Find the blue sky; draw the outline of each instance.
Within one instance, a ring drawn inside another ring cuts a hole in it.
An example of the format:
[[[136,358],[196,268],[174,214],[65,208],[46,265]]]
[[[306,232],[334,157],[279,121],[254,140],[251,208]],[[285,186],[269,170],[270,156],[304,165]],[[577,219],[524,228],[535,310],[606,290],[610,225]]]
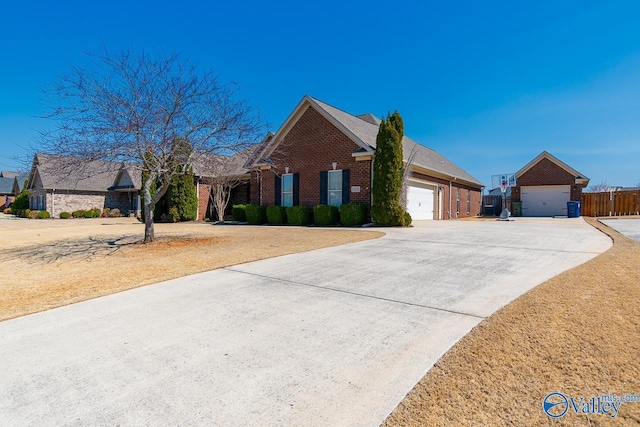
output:
[[[26,1],[4,4],[0,19],[0,50],[4,55],[0,71],[0,170],[19,167],[12,157],[27,154],[37,141],[37,131],[51,125],[36,117],[46,109],[40,91],[71,64],[82,64],[87,50],[131,48],[157,52],[178,52],[204,67],[216,70],[223,79],[240,83],[243,96],[260,109],[275,131],[305,93],[353,114],[371,112],[380,117],[397,109],[404,118],[406,134],[418,142],[435,149],[489,186],[492,174],[515,172],[544,149],[590,177],[593,185],[605,179],[609,184],[632,186],[640,183],[640,1],[552,1],[524,2],[502,1],[415,2],[339,1],[308,2],[249,1],[221,2],[111,1],[107,2],[65,1]]]

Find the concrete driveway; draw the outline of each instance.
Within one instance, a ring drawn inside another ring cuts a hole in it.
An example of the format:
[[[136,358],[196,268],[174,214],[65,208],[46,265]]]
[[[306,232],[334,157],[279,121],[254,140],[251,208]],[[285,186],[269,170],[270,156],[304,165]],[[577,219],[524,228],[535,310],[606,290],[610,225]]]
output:
[[[637,241],[640,241],[640,219],[626,219],[619,218],[615,219],[599,220],[603,223],[628,237]]]
[[[544,280],[588,260],[610,247],[610,240],[580,219],[519,219],[513,222],[479,221],[446,221],[418,223],[411,229],[388,229],[385,238],[265,260],[183,278],[0,323],[1,358],[0,417],[8,425],[136,425],[305,426],[377,426],[442,354],[485,317]]]

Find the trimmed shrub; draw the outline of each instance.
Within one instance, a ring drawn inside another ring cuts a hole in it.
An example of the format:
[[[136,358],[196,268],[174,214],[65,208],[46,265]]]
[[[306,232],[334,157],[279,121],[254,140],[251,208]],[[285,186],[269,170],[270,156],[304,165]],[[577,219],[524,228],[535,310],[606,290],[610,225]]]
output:
[[[24,218],[30,218],[31,214],[31,210],[29,209],[25,209],[21,211],[21,215],[20,216]]]
[[[37,212],[36,217],[38,219],[46,219],[50,218],[50,214],[48,211],[45,210]]]
[[[111,208],[104,208],[100,216],[103,218],[109,217],[110,209]]]
[[[286,213],[288,224],[295,225],[308,225],[312,223],[313,219],[313,211],[311,207],[305,206],[295,206],[286,208]]]
[[[59,215],[60,219],[69,219],[71,215],[69,214],[71,213],[65,212],[61,212]]]
[[[267,219],[266,214],[266,207],[258,205],[246,205],[245,211],[247,223],[255,225],[261,225],[265,223]]]
[[[24,212],[28,211],[28,218],[33,219],[37,219],[38,217],[39,211],[35,210],[27,210]]]
[[[73,219],[74,218],[81,218],[85,216],[85,210],[83,210],[79,209],[81,210],[76,210],[72,212]]]
[[[408,226],[411,225],[412,221],[412,219],[411,215],[407,212],[405,212],[404,217],[404,221],[402,225],[404,226]]]
[[[335,225],[339,224],[339,211],[337,207],[328,205],[318,205],[313,208],[314,221],[316,225]]]
[[[21,210],[28,209],[29,207],[29,194],[27,190],[24,190],[18,194],[14,200],[11,205],[14,210]]]
[[[342,225],[351,226],[362,225],[366,221],[367,205],[360,203],[349,203],[341,205],[340,210],[340,220]]]
[[[233,219],[236,221],[243,222],[247,220],[246,217],[246,205],[244,204],[240,204],[236,205],[233,205],[232,210]]]
[[[120,217],[124,216],[118,208],[115,208],[108,211],[107,216],[111,218]]]
[[[94,217],[94,213],[93,210],[87,210],[86,212],[85,210],[83,214],[84,218],[92,218]]]
[[[274,225],[282,225],[287,223],[286,207],[282,206],[267,206],[266,209],[267,223]]]

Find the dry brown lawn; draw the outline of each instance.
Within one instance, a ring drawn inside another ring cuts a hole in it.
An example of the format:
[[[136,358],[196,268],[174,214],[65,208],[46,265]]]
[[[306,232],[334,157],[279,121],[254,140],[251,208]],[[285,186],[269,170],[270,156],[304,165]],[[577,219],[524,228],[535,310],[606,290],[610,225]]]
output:
[[[542,401],[549,392],[559,391],[567,396],[588,398],[605,394],[640,394],[640,244],[589,218],[584,219],[615,239],[613,247],[603,254],[538,286],[481,323],[443,356],[386,420],[384,426],[422,426],[461,425],[484,426],[516,425],[520,426],[557,425],[569,426],[640,425],[640,403],[623,403],[616,418],[600,415],[577,415],[570,409],[561,419],[551,419],[542,411]]]
[[[187,275],[256,260],[380,237],[382,232],[353,229],[330,229],[295,227],[266,227],[215,225],[204,223],[156,224],[157,243],[142,245],[143,225],[134,219],[16,220],[3,215],[0,219],[0,231],[3,241],[0,251],[0,321]]]

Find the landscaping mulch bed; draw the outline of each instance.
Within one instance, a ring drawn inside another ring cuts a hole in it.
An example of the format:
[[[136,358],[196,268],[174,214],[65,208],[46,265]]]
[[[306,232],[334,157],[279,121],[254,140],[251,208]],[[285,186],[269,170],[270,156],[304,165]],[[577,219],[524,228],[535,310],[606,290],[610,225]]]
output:
[[[579,415],[570,410],[561,418],[550,419],[542,409],[543,398],[552,392],[560,392],[568,397],[585,398],[607,394],[640,394],[640,243],[630,239],[591,218],[584,219],[613,238],[615,244],[607,252],[538,286],[499,311],[476,327],[438,361],[386,420],[382,426],[439,426],[443,425],[500,426],[504,425],[535,426],[544,425],[561,426],[640,425],[640,403],[623,403],[616,417],[597,414]]]

